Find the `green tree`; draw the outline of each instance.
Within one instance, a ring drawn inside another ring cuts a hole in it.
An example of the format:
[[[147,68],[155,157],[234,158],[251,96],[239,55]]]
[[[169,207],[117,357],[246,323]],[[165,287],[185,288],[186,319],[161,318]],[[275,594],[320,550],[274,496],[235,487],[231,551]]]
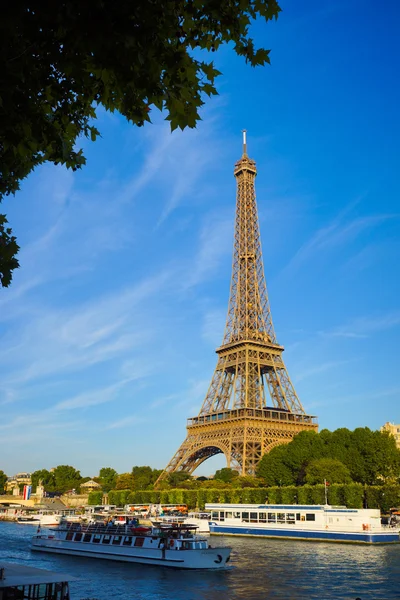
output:
[[[19,189],[19,183],[39,164],[48,161],[75,169],[86,163],[82,151],[75,144],[81,135],[95,140],[99,133],[93,124],[99,104],[109,111],[118,111],[132,123],[140,127],[149,120],[152,108],[164,109],[173,129],[195,126],[200,117],[198,111],[204,102],[204,97],[216,94],[215,78],[219,73],[207,59],[207,52],[213,52],[222,44],[230,44],[234,51],[253,66],[269,63],[269,49],[256,49],[249,33],[251,22],[259,16],[267,21],[278,17],[280,9],[276,0],[243,0],[239,2],[184,0],[136,0],[132,2],[113,2],[109,0],[67,0],[57,5],[57,10],[49,10],[47,5],[29,1],[22,3],[10,3],[0,22],[1,90],[0,119],[0,198]],[[0,249],[9,258],[0,262],[3,269],[0,280],[4,287],[10,283],[16,250],[5,234],[0,232],[4,245]]]
[[[54,473],[49,471],[45,469],[41,469],[36,471],[31,474],[31,478],[32,488],[33,492],[36,492],[36,488],[40,480],[42,481],[45,490],[49,492],[55,492],[55,482]]]
[[[340,461],[336,459],[326,458],[312,460],[305,469],[305,482],[312,485],[323,483],[325,479],[328,483],[348,483],[352,482],[349,469]]]
[[[3,494],[5,489],[5,485],[7,480],[7,476],[2,469],[1,471],[0,469],[0,494]]]
[[[116,484],[116,482],[118,475],[117,471],[109,467],[105,467],[100,469],[99,473],[98,482],[102,487],[103,491],[107,492],[114,488]]]
[[[265,487],[265,482],[263,478],[253,477],[255,476],[246,475],[248,476],[239,476],[233,479],[230,486],[237,488],[252,488]]]
[[[168,476],[167,481],[171,488],[179,488],[184,484],[191,484],[192,482],[192,477],[188,473],[180,471],[175,472],[171,473]]]
[[[298,434],[290,443],[276,447],[268,454],[263,457],[258,466],[257,474],[265,479],[266,485],[303,485],[306,480],[307,470],[311,462],[329,459],[338,461],[348,469],[348,475],[342,471],[342,477],[350,476],[353,482],[372,485],[394,484],[399,481],[400,465],[400,450],[396,448],[394,437],[378,431],[372,431],[368,428],[357,428],[353,432],[344,428],[331,432],[324,430],[319,433],[305,431]],[[329,479],[335,479],[334,475],[328,476]],[[325,477],[320,473],[317,477]]]
[[[73,467],[68,465],[59,465],[53,471],[55,491],[63,493],[71,489],[75,489],[79,488],[82,478],[79,471]]]
[[[218,480],[226,482],[232,482],[232,480],[238,477],[239,477],[239,472],[235,470],[230,468],[223,468],[221,469],[216,471],[214,476],[214,480]]]
[[[134,490],[134,476],[130,473],[125,473],[118,475],[118,476],[116,480],[115,490]]]
[[[162,470],[153,469],[148,466],[134,466],[132,469],[132,473],[134,480],[134,490],[142,490],[152,488],[155,482],[159,476],[161,474]]]
[[[274,448],[267,454],[264,455],[258,465],[256,472],[257,476],[262,478],[267,486],[288,485],[293,485],[296,481],[296,474],[293,474],[292,470],[285,464],[285,458],[288,452],[287,446],[282,445]]]

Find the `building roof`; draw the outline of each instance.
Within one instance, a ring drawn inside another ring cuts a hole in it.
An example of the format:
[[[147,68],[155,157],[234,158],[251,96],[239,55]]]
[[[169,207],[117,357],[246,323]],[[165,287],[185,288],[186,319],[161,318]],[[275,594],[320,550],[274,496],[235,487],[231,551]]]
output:
[[[102,486],[93,480],[90,480],[85,483],[80,485],[81,489],[83,487],[100,487]]]

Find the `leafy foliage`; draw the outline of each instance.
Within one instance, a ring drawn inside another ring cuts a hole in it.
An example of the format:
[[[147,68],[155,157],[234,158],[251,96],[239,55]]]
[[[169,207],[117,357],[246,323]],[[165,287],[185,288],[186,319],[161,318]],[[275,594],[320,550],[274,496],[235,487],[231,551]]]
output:
[[[132,474],[130,473],[124,473],[117,476],[115,488],[117,490],[133,490],[134,488],[134,478]]]
[[[118,474],[117,471],[110,467],[105,467],[100,469],[99,474],[98,482],[102,487],[103,491],[107,492],[115,487]]]
[[[63,493],[71,489],[78,489],[80,485],[83,480],[80,474],[80,472],[73,467],[68,465],[59,465],[53,471],[55,491],[58,491]]]
[[[159,490],[144,490],[130,492],[126,490],[109,492],[109,502],[122,506],[127,503],[163,503],[167,504],[182,503],[187,504],[189,509],[195,509],[204,510],[206,503],[217,502],[225,503],[288,504],[325,504],[325,494],[324,485],[306,485],[298,487],[293,486],[258,488],[201,488],[194,490],[179,489]],[[349,484],[334,484],[328,488],[328,503],[333,504],[345,504],[350,508],[362,508],[365,504],[369,508],[379,508],[383,511],[387,511],[390,507],[400,505],[400,485],[366,486],[356,483]],[[100,503],[92,500],[91,504]]]
[[[349,469],[340,461],[336,459],[326,458],[312,460],[305,469],[305,480],[307,483],[312,485],[319,484],[325,480],[331,483],[349,483],[352,481]]]
[[[40,479],[43,480],[43,486],[47,492],[58,492],[63,493],[71,489],[78,489],[81,483],[85,481],[81,476],[79,471],[73,467],[68,465],[59,465],[51,472],[45,469],[35,471],[31,476],[33,490],[35,491]]]
[[[132,469],[132,473],[134,481],[133,489],[138,490],[151,488],[154,483],[162,472],[161,470],[153,469],[148,466],[134,466]]]
[[[399,482],[400,466],[400,450],[396,449],[395,438],[386,432],[372,431],[368,428],[357,428],[353,432],[343,428],[332,432],[324,430],[319,433],[311,432],[300,432],[289,444],[276,447],[263,457],[258,466],[257,474],[264,479],[267,485],[302,485],[307,482],[317,483],[319,476],[321,484],[324,478],[338,483],[352,480],[362,484],[379,485]]]
[[[2,469],[1,471],[0,469],[0,494],[2,494],[4,492],[5,486],[7,480],[7,476]]]
[[[219,480],[225,482],[233,482],[231,481],[239,476],[239,472],[235,470],[230,468],[223,468],[221,469],[216,471],[214,476],[214,480]]]
[[[7,288],[10,284],[12,279],[12,273],[14,269],[19,267],[19,263],[15,256],[19,252],[19,247],[16,242],[16,238],[12,234],[12,229],[6,226],[8,222],[5,215],[0,214],[0,285]]]
[[[45,469],[41,469],[36,471],[31,474],[32,489],[34,493],[40,480],[42,480],[45,490],[51,492],[55,491],[55,484],[53,472],[49,472],[49,471]]]
[[[246,0],[222,3],[218,0],[137,0],[133,2],[117,2],[109,0],[67,0],[57,5],[57,10],[49,10],[46,4],[30,0],[23,3],[10,3],[0,22],[0,197],[17,192],[20,183],[36,166],[48,160],[76,170],[86,163],[82,151],[75,146],[80,135],[95,141],[100,132],[92,125],[99,105],[110,111],[118,111],[134,124],[140,126],[149,121],[152,108],[165,110],[172,129],[194,127],[200,118],[198,110],[204,102],[204,96],[216,95],[215,78],[220,74],[203,54],[215,51],[222,44],[233,43],[233,50],[253,66],[269,63],[269,49],[256,49],[249,32],[251,21],[259,17],[267,21],[278,17],[280,10],[277,0]],[[2,270],[1,285],[9,285],[17,250],[12,240],[6,248],[10,256],[0,247],[5,256],[0,263]]]

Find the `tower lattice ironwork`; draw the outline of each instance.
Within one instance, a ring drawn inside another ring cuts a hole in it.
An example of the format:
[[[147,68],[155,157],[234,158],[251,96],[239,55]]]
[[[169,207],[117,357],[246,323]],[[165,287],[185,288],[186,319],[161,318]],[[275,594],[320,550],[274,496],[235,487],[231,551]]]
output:
[[[238,469],[242,475],[253,474],[261,457],[275,446],[290,441],[294,435],[303,430],[317,430],[316,418],[306,414],[290,379],[282,357],[283,347],[277,342],[271,315],[264,272],[255,190],[256,164],[247,154],[246,132],[243,132],[243,155],[235,165],[234,174],[237,181],[237,196],[232,275],[230,296],[226,326],[222,345],[217,349],[218,361],[211,383],[198,416],[188,420],[186,438],[161,475],[158,481],[166,478],[169,473],[180,471],[191,473],[204,461],[213,455],[224,453],[229,467]],[[271,401],[267,404],[267,391]]]

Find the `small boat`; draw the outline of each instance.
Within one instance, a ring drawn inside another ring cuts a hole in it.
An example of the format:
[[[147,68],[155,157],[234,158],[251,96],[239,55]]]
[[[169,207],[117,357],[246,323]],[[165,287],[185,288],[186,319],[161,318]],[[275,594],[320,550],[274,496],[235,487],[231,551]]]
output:
[[[17,517],[16,520],[17,523],[22,524],[39,525],[45,527],[55,526],[59,525],[63,518],[62,514],[40,512],[38,513],[22,516]]]
[[[263,537],[283,539],[371,544],[379,544],[400,543],[400,531],[396,528],[382,525],[379,509],[350,509],[343,506],[317,505],[275,505],[206,504],[206,510],[211,511],[210,530],[210,535],[233,535]]]
[[[51,571],[10,563],[5,563],[0,560],[0,598],[5,600],[10,599],[28,599],[30,600],[44,598],[44,589],[46,600],[69,600],[69,587],[68,582],[77,578],[62,574],[56,573]]]
[[[49,534],[43,534],[39,533],[33,537],[30,550],[129,562],[164,566],[185,569],[225,569],[230,559],[231,548],[225,547],[211,548],[206,538],[196,534],[196,527],[183,524],[162,525],[149,527],[124,525],[112,526],[103,524],[81,525],[67,523],[51,530]]]
[[[150,520],[153,525],[157,525],[160,524],[164,525],[171,524],[176,524],[193,525],[197,527],[199,533],[209,534],[209,522],[212,514],[204,512],[205,513],[190,513],[186,516],[160,516],[156,518],[151,518]]]
[[[21,524],[39,525],[40,523],[40,515],[34,515],[30,516],[18,516],[16,519],[16,523]]]

